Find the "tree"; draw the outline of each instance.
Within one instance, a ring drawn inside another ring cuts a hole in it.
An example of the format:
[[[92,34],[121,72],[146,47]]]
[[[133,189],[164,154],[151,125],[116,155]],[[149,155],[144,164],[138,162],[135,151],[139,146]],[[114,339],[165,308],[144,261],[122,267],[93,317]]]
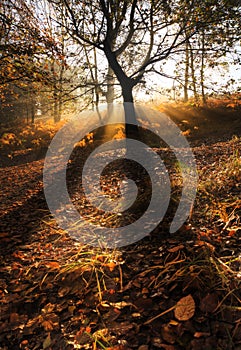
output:
[[[218,8],[220,21],[223,15],[221,9],[225,7],[226,1],[215,2],[211,0],[200,2],[196,0],[176,1],[156,0],[141,1],[135,0],[123,0],[119,1],[109,0],[92,1],[88,0],[81,1],[75,0],[48,0],[58,8],[60,5],[64,7],[67,18],[68,18],[66,28],[69,34],[81,45],[87,44],[103,52],[121,87],[124,102],[130,102],[125,104],[126,132],[127,137],[136,132],[136,127],[130,126],[131,121],[136,123],[134,107],[133,88],[142,81],[144,74],[150,71],[157,62],[165,60],[172,55],[183,51],[183,44],[197,33],[214,23],[212,17]],[[196,19],[190,21],[190,18]]]
[[[232,63],[231,53],[235,62],[235,45],[239,42],[240,24],[240,3],[238,7],[238,2],[230,1],[218,2],[210,1],[206,3],[206,7],[200,8],[198,13],[195,13],[189,20],[196,24],[197,19],[196,15],[200,16],[200,12],[209,11],[213,11],[212,22],[210,26],[203,26],[192,38],[188,38],[185,45],[185,54],[183,55],[184,73],[183,83],[184,91],[184,100],[187,101],[188,97],[188,91],[192,91],[196,102],[198,102],[198,89],[203,104],[206,104],[206,100],[207,80],[205,76],[210,75],[210,71],[214,68],[224,66],[225,60],[227,60],[225,66]],[[229,53],[229,59],[225,58]],[[178,64],[180,66],[180,60]]]
[[[133,103],[133,89],[141,80],[147,67],[163,56],[168,54],[168,50],[160,50],[160,44],[154,50],[154,39],[163,28],[168,28],[173,22],[173,18],[168,18],[169,8],[164,2],[142,1],[107,1],[103,0],[99,1],[85,1],[83,2],[62,0],[54,3],[58,6],[62,4],[65,8],[68,19],[68,32],[82,45],[86,44],[102,51],[105,55],[109,66],[108,79],[113,81],[112,70],[120,83],[124,102]],[[126,133],[130,134],[132,128],[128,124],[135,119],[134,106],[130,109],[125,105],[127,122]],[[158,25],[159,5],[164,18],[162,23]],[[172,49],[177,48],[177,38],[175,35],[172,45]],[[145,56],[141,61],[144,49],[146,53]]]
[[[7,107],[22,98],[26,104],[27,97],[30,105],[32,122],[34,119],[34,112],[35,96],[40,87],[50,85],[53,80],[53,76],[51,77],[43,62],[50,54],[55,61],[62,62],[61,53],[59,49],[58,44],[49,33],[45,29],[39,19],[34,7],[28,2],[24,0],[3,0],[0,5],[0,92],[1,108]]]

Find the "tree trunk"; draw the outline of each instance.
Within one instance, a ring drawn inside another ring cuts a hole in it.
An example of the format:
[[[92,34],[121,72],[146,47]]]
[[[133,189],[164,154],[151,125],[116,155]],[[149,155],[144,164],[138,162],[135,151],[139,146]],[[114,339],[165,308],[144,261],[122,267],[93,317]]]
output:
[[[63,97],[62,99],[63,89],[63,84],[64,68],[65,70],[63,63],[60,70],[59,83],[59,87],[58,85],[59,91],[57,93],[58,99],[58,113],[58,121],[60,121],[62,117]],[[63,54],[64,56],[64,53]]]
[[[205,60],[205,33],[203,28],[202,32],[201,41],[201,69],[200,73],[201,85],[201,92],[203,105],[206,105],[207,101],[206,100],[205,92],[204,81],[205,77],[204,79]]]
[[[111,67],[109,65],[108,69],[107,78],[107,88],[106,99],[107,103],[113,103],[114,99],[114,73]]]
[[[35,122],[35,97],[33,91],[30,92],[31,100],[31,123],[34,124]]]
[[[139,130],[137,125],[137,121],[135,113],[134,103],[133,98],[133,88],[137,82],[134,82],[132,78],[127,77],[125,73],[119,64],[117,60],[116,54],[112,52],[111,47],[108,41],[105,41],[104,47],[104,51],[108,60],[109,64],[111,68],[114,72],[121,86],[122,90],[122,94],[124,103],[125,117],[125,130],[126,138],[133,138],[138,139],[140,138],[139,134]]]
[[[28,86],[27,96],[26,107],[28,108],[26,108],[27,124],[29,123],[30,117],[30,91]]]
[[[59,110],[58,105],[59,105],[58,96],[57,88],[55,87],[54,86],[53,100],[54,98],[53,105],[53,118],[55,123],[59,122],[60,120]]]
[[[195,69],[194,66],[194,59],[193,50],[189,41],[190,60],[190,64],[192,80],[192,86],[195,102],[198,102],[198,97],[196,85]]]
[[[126,81],[121,83],[121,87],[122,85],[122,93],[124,102],[125,120],[125,130],[126,138],[131,138],[138,139],[140,138],[135,111],[133,96],[133,85],[129,83],[131,82]]]
[[[89,60],[88,54],[85,47],[86,56],[89,68],[90,68],[92,79],[95,85],[94,89],[95,99],[94,105],[95,105],[96,112],[97,112],[100,123],[102,124],[102,120],[101,115],[99,110],[99,106],[100,94],[101,90],[99,86],[98,79],[98,66],[96,49],[95,47],[93,52],[94,54],[94,72],[92,69],[91,64]]]
[[[61,120],[62,116],[62,110],[63,104],[61,95],[60,94],[58,101],[58,110],[59,122]]]
[[[187,102],[188,100],[188,92],[189,76],[189,51],[188,40],[186,41],[185,54],[185,73],[184,90],[184,102]]]
[[[109,64],[107,76],[107,89],[106,96],[107,108],[108,108],[107,112],[109,117],[110,117],[113,109],[114,93],[114,73],[112,69]]]

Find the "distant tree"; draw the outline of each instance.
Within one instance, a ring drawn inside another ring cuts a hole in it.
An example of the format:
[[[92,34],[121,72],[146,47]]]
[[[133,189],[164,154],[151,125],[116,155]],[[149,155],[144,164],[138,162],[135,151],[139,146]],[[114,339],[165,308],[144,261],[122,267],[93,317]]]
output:
[[[47,58],[50,53],[55,60],[60,62],[62,59],[57,42],[55,42],[48,32],[45,31],[38,17],[29,1],[21,0],[3,0],[0,4],[0,99],[2,108],[7,107],[15,101],[22,98],[31,105],[36,103],[34,96],[41,86],[51,84],[51,77],[42,62]],[[31,112],[31,120],[34,121],[34,106],[30,106]]]
[[[212,21],[208,25],[204,25],[192,37],[187,39],[185,46],[185,54],[183,54],[184,74],[183,84],[184,92],[184,100],[188,101],[188,91],[192,91],[196,102],[199,100],[198,93],[200,95],[202,103],[206,104],[206,91],[207,81],[206,77],[210,75],[210,71],[215,67],[221,67],[234,63],[238,56],[235,53],[235,45],[239,44],[240,37],[241,11],[241,3],[234,1],[207,1],[205,6],[202,7],[190,17],[190,21],[197,22],[197,16],[203,16],[202,12],[212,13]],[[180,68],[178,78],[180,80]],[[227,54],[230,57],[226,58]],[[180,60],[178,64],[180,66]]]

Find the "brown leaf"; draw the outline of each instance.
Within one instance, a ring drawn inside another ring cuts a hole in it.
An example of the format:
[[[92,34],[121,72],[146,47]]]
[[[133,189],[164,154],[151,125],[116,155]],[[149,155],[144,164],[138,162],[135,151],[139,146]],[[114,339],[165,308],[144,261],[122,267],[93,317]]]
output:
[[[162,349],[169,350],[174,350],[177,348],[175,346],[171,345],[164,344],[160,344]]]
[[[10,316],[10,320],[9,318],[10,323],[14,323],[14,324],[19,322],[19,314],[17,313],[11,313]]]
[[[20,347],[20,348],[24,347],[28,345],[28,340],[26,339],[22,341],[21,340]]]
[[[26,322],[27,318],[27,315],[21,315],[17,313],[11,313],[9,317],[9,327],[12,331],[13,330],[23,327],[21,326]]]
[[[149,291],[145,286],[142,290],[142,294],[148,294],[149,292]]]
[[[167,325],[164,325],[161,330],[161,335],[164,340],[168,343],[170,344],[174,344],[176,340],[176,336],[173,331],[171,327]]]
[[[47,313],[51,313],[54,309],[56,307],[55,304],[49,303],[45,305],[44,308],[43,307],[41,311],[46,314]]]
[[[182,298],[177,302],[176,307],[174,311],[175,317],[180,321],[186,321],[193,317],[193,316],[195,312],[195,303],[193,298],[190,293],[188,296]]]
[[[195,338],[207,337],[211,335],[210,334],[209,332],[195,332],[194,335]]]
[[[58,296],[62,298],[63,297],[65,296],[70,292],[71,288],[67,286],[63,286],[65,287],[61,287],[58,291]]]
[[[233,229],[229,231],[228,236],[231,237],[237,233],[237,230],[235,229]]]
[[[59,263],[54,261],[49,261],[51,262],[46,262],[45,265],[47,267],[54,270],[55,269],[59,269],[60,267]]]
[[[173,253],[178,251],[184,248],[184,245],[181,244],[181,245],[176,246],[169,249],[168,248],[168,252],[169,252]]]
[[[201,300],[200,305],[199,307],[202,312],[207,313],[211,313],[215,311],[218,305],[218,301],[219,302],[217,294],[213,293],[209,293]]]
[[[45,331],[52,331],[54,327],[53,328],[53,324],[51,320],[44,320],[42,323],[43,328],[44,326]]]
[[[164,344],[161,339],[156,337],[157,338],[153,338],[152,343],[152,345],[158,348],[164,349],[167,350],[175,350],[176,347],[172,345]]]

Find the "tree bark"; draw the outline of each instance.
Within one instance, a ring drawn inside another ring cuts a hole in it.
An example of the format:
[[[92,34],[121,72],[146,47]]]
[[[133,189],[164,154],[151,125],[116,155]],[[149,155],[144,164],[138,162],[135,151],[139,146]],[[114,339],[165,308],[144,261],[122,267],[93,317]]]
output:
[[[201,35],[201,69],[200,73],[201,87],[201,92],[203,105],[206,105],[207,103],[206,97],[205,95],[204,78],[205,60],[205,33],[203,28]]]
[[[32,91],[30,92],[31,100],[30,98],[31,104],[31,123],[34,124],[35,122],[35,99],[34,92]]]
[[[59,108],[59,104],[57,88],[55,87],[54,86],[53,99],[54,99],[53,104],[53,114],[54,122],[56,123],[60,121]]]
[[[112,111],[113,107],[114,95],[114,73],[113,69],[112,69],[109,64],[108,68],[107,79],[107,90],[106,95],[107,109],[108,116],[111,116]]]
[[[190,64],[192,80],[192,85],[193,91],[195,102],[198,102],[198,97],[196,83],[195,70],[194,63],[194,59],[193,50],[189,41],[190,60]]]
[[[125,130],[126,138],[131,138],[138,139],[140,138],[138,126],[137,127],[137,122],[134,104],[133,93],[133,88],[134,86],[127,80],[131,80],[129,79],[125,80],[127,81],[120,82],[122,87],[122,93],[124,102],[125,120]]]
[[[111,49],[110,44],[106,40],[104,47],[104,51],[108,60],[109,65],[115,74],[121,86],[124,105],[125,115],[125,128],[126,138],[133,138],[138,139],[140,138],[139,134],[139,130],[137,125],[137,121],[135,112],[133,94],[133,89],[136,83],[133,79],[127,76],[121,67],[117,60],[116,55]]]
[[[186,41],[185,54],[185,73],[184,90],[184,102],[187,102],[188,100],[188,92],[189,76],[189,48],[188,41]]]

